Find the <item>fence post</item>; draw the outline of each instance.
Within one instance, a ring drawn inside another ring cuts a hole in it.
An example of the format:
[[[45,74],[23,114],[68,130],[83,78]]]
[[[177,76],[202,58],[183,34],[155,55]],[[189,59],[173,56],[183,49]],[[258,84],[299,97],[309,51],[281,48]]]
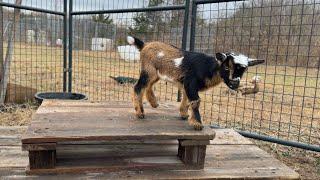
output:
[[[2,80],[3,70],[4,72],[4,67],[3,63],[4,65],[3,54],[4,56],[3,51],[3,34],[4,36],[3,29],[4,29],[3,26],[3,9],[1,5],[0,7],[0,81]],[[1,3],[3,1],[1,0],[0,0]]]
[[[64,0],[64,4],[63,6],[64,10],[63,25],[63,92],[66,92],[67,90],[67,59],[67,0]]]
[[[72,52],[73,44],[72,40],[73,36],[72,17],[72,13],[71,15],[73,8],[72,9],[73,4],[73,0],[69,0],[69,27],[68,25],[69,29],[69,43],[68,41],[69,48],[69,52],[68,57],[69,57],[68,61],[69,59],[68,68],[68,92],[72,92],[72,55],[73,57]]]
[[[192,8],[191,23],[190,38],[190,49],[189,49],[190,51],[194,51],[195,47],[195,30],[197,15],[197,5],[196,0],[194,0],[192,3]]]
[[[190,4],[192,0],[187,0],[185,1],[185,5],[184,22],[183,29],[182,44],[182,48],[183,50],[187,50],[189,49],[188,45],[189,39],[189,32],[191,31],[188,31],[189,27],[190,19]],[[181,92],[179,88],[177,95],[177,101],[180,102],[181,100]]]

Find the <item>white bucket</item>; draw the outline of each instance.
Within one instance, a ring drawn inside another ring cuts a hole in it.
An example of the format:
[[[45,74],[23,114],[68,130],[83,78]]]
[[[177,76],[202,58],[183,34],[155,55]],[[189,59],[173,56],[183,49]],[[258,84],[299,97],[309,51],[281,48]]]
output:
[[[136,61],[140,60],[140,53],[138,49],[134,46],[128,45],[124,46],[119,46],[117,47],[119,55],[120,55],[120,58],[125,60],[126,61]]]

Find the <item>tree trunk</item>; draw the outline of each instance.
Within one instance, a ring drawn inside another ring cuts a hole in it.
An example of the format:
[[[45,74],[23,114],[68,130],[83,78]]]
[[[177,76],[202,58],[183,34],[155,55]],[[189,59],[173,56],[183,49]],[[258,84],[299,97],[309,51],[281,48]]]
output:
[[[14,43],[16,28],[18,23],[20,19],[20,9],[16,9],[18,8],[14,9],[14,21],[11,25],[11,27],[9,31],[8,32],[8,42],[6,55],[5,60],[3,63],[3,70],[1,82],[0,87],[0,104],[3,104],[5,100],[9,75],[10,63],[13,55],[14,47]],[[22,4],[22,0],[16,0],[15,3],[16,5],[20,5]]]

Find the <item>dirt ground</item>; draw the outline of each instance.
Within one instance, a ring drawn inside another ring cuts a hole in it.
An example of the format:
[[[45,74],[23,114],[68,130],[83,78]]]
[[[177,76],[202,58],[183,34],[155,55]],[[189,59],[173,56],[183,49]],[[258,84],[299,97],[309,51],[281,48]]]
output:
[[[296,148],[288,147],[272,143],[265,142],[256,140],[253,140],[259,147],[271,154],[278,159],[293,169],[300,174],[302,179],[320,179],[320,153],[317,153],[303,150]],[[19,105],[15,104],[7,105],[0,107],[0,126],[19,126],[27,125],[30,123],[32,115],[37,109],[38,105],[30,102],[30,103],[21,104]]]

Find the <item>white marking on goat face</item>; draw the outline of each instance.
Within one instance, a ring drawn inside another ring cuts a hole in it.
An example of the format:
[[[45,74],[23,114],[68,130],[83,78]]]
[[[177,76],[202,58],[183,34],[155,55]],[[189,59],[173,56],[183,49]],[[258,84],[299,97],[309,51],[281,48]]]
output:
[[[134,38],[130,36],[127,37],[127,42],[131,45],[133,45],[135,42]]]
[[[182,63],[184,57],[179,57],[181,58],[177,58],[173,60],[174,62],[176,67],[179,67]]]
[[[233,54],[232,56],[233,56],[235,64],[239,64],[243,66],[243,67],[247,67],[248,65],[248,61],[249,63],[250,58],[242,54],[236,55]]]
[[[157,73],[160,79],[165,80],[163,81],[174,82],[174,80],[166,75],[161,74],[158,70]]]
[[[164,57],[164,53],[162,51],[158,53],[157,56],[159,58],[160,58]]]

